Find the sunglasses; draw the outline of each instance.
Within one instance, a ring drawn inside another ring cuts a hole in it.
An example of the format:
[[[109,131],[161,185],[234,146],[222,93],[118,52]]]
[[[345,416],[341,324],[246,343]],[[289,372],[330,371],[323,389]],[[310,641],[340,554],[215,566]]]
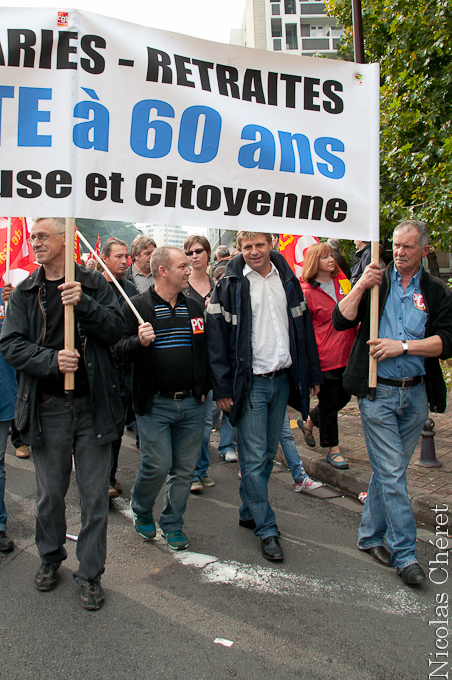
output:
[[[205,249],[203,248],[198,248],[193,250],[187,251],[185,253],[187,257],[191,257],[193,254],[197,254],[198,255],[205,251]]]

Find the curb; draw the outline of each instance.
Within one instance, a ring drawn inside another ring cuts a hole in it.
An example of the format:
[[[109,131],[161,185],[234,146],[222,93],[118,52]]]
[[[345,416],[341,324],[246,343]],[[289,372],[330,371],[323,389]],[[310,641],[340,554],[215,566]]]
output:
[[[357,498],[361,492],[367,492],[372,472],[351,467],[350,469],[341,471],[334,468],[320,455],[311,454],[302,450],[297,446],[298,451],[304,467],[309,476]],[[431,527],[435,527],[435,513],[431,511],[435,506],[444,507],[444,500],[433,494],[426,494],[412,487],[408,487],[408,495],[410,499],[416,521],[423,523]],[[449,529],[452,529],[452,518]]]

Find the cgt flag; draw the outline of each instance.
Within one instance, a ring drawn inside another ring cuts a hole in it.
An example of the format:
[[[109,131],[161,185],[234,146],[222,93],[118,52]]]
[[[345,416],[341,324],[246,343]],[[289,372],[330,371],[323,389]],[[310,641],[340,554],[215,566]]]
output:
[[[316,237],[310,236],[302,236],[287,234],[280,234],[280,252],[284,257],[298,278],[301,280],[306,251],[310,246],[321,241]],[[345,295],[349,293],[351,289],[351,283],[340,268],[338,278],[339,278],[341,287]]]
[[[27,240],[28,236],[26,218],[18,217],[12,217],[11,222],[10,272],[9,278],[12,285],[16,286],[19,282],[25,278],[39,266],[36,262],[34,253],[30,245]],[[7,236],[8,218],[0,217],[0,277],[4,282],[6,273]]]
[[[98,255],[100,255],[101,249],[101,240],[100,229],[99,231],[95,246],[95,253]]]

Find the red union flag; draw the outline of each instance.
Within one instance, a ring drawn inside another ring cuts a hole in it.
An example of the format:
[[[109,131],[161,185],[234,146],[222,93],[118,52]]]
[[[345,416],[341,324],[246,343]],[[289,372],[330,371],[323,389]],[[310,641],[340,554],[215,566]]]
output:
[[[31,246],[27,243],[28,234],[27,230],[26,219],[21,217],[12,217],[11,222],[10,270],[9,280],[15,287],[19,282],[25,278],[39,266],[35,261],[35,256]],[[6,273],[7,237],[8,218],[4,217],[0,217],[0,277],[4,282]]]
[[[301,280],[306,251],[310,246],[321,241],[316,237],[310,236],[302,236],[287,234],[280,234],[280,252],[285,258],[297,277]],[[345,295],[349,293],[351,288],[351,284],[340,268],[338,277],[340,282],[340,285]]]
[[[95,253],[98,255],[100,255],[101,249],[101,238],[100,231],[99,229],[98,235],[95,246]]]

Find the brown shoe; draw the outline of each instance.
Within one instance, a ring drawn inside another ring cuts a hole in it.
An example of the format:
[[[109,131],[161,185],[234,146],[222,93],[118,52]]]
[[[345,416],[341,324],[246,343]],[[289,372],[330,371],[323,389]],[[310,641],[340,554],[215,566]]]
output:
[[[15,454],[17,458],[24,459],[28,459],[30,456],[30,450],[28,446],[24,445],[20,447],[19,447],[15,450]]]
[[[119,494],[117,490],[114,487],[110,486],[109,486],[108,490],[108,494],[109,500],[111,500],[117,498],[118,498]]]
[[[119,493],[117,494],[122,494],[122,489],[121,485],[117,480],[114,485],[114,489]]]

